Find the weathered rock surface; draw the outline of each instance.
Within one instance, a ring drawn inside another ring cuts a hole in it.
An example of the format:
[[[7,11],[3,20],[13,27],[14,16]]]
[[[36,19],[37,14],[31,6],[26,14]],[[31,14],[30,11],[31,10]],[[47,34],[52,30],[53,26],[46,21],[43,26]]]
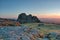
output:
[[[13,27],[10,26],[8,27],[0,27],[0,39],[3,40],[50,40],[54,39],[52,40],[59,40],[60,38],[60,33],[58,36],[56,33],[52,32],[42,36],[41,35],[39,30],[35,28],[31,28],[24,26],[17,26],[15,27],[11,26]],[[52,39],[51,39],[51,38],[52,38]]]

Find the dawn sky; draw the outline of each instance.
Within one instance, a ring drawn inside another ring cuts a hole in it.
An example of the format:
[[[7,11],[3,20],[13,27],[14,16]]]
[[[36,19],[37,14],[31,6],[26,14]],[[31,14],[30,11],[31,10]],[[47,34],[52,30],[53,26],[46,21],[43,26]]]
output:
[[[39,18],[60,18],[60,0],[0,0],[0,17],[11,18],[17,18],[18,14],[23,13],[35,15],[37,16],[37,14]]]

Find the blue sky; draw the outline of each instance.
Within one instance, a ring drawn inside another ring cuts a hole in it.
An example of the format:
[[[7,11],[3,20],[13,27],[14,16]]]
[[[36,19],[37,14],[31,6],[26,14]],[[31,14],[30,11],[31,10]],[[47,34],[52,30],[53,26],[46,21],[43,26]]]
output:
[[[17,18],[18,14],[23,13],[24,13],[24,12],[28,14],[32,14],[35,15],[36,14],[40,16],[38,17],[42,16],[41,17],[47,14],[50,15],[59,15],[60,17],[60,0],[0,0],[0,17],[13,18]]]

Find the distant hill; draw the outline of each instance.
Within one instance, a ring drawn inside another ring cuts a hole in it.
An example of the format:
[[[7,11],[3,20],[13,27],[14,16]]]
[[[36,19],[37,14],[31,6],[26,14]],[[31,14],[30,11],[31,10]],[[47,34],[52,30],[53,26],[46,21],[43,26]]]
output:
[[[16,21],[16,19],[12,19],[4,18],[0,18],[0,22],[1,20],[5,20]]]
[[[0,19],[0,26],[20,26],[20,24],[17,20],[13,19],[1,18]]]
[[[49,23],[58,24],[60,24],[60,19],[58,18],[40,18],[41,21],[47,23],[45,22]]]

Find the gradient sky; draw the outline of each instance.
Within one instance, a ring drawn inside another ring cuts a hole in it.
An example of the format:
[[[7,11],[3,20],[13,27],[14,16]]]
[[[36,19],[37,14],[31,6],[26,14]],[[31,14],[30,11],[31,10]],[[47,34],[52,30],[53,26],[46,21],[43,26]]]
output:
[[[18,14],[26,12],[24,13],[29,14],[30,14],[38,16],[40,18],[60,18],[60,0],[0,0],[0,17],[11,18],[17,18]]]

